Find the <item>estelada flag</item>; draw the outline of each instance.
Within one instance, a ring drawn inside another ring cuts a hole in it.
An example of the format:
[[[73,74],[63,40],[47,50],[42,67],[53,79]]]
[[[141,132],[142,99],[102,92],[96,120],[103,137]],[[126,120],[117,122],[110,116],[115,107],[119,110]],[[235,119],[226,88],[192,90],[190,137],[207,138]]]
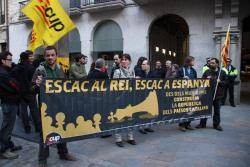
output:
[[[225,41],[221,52],[221,59],[224,66],[225,68],[227,65],[227,61],[229,58],[230,41],[230,24],[227,31],[227,32]]]
[[[31,0],[22,10],[22,12],[29,18],[34,22],[34,26],[36,26],[40,31],[37,32],[39,37],[41,37],[45,44],[48,45],[53,45],[62,37],[75,28],[74,24],[63,8],[58,1],[59,0]]]
[[[41,27],[37,24],[34,24],[31,34],[30,42],[29,43],[28,50],[30,50],[34,52],[36,49],[37,48],[43,45],[44,45],[44,43],[41,36],[41,33],[38,33],[42,31],[39,31],[39,27]]]

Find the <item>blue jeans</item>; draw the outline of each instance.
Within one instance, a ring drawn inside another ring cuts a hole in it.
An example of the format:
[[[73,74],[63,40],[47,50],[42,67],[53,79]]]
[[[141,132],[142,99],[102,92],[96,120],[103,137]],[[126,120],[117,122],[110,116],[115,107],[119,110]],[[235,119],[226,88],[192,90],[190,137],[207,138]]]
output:
[[[0,132],[0,152],[2,153],[6,151],[8,149],[12,149],[10,148],[14,147],[14,143],[11,140],[11,135],[15,124],[16,116],[18,109],[18,104],[2,104],[1,107],[2,105],[3,118],[1,127]]]

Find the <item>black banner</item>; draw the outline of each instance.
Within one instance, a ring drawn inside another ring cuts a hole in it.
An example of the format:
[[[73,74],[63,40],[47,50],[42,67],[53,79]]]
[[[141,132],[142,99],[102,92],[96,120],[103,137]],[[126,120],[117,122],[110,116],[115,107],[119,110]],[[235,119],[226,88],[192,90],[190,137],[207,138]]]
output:
[[[212,95],[213,93],[211,89],[210,80],[204,79],[187,80],[185,79],[163,80],[157,79],[130,79],[108,80],[61,80],[47,79],[42,87],[40,92],[41,112],[43,135],[43,140],[46,145],[54,144],[60,142],[68,142],[102,135],[105,133],[118,132],[130,128],[134,128],[148,124],[171,123],[176,123],[208,117],[211,117],[212,111]]]

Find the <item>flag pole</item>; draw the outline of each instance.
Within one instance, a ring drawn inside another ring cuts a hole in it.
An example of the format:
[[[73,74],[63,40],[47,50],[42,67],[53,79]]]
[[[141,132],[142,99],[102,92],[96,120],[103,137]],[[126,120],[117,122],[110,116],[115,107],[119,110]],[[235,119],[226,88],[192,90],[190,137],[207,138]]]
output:
[[[220,79],[222,68],[223,59],[221,53],[220,56],[221,60],[219,74],[216,81],[215,93],[214,94],[213,100],[215,100],[218,87],[219,82],[217,81]],[[227,39],[227,35],[230,31],[230,25],[229,23],[228,30],[226,36]],[[228,50],[228,56],[230,53],[230,47]],[[224,44],[223,48],[225,46],[225,42]],[[230,39],[230,34],[229,37]]]
[[[219,82],[218,81],[220,77],[222,69],[222,62],[220,66],[219,74],[216,81],[215,93],[214,94],[213,100],[215,100],[218,87]]]

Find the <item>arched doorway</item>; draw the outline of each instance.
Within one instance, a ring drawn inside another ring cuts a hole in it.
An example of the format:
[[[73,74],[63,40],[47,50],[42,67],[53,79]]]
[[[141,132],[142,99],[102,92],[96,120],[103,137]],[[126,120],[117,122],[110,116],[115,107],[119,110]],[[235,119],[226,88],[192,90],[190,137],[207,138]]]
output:
[[[110,70],[113,64],[113,56],[116,54],[122,54],[123,52],[123,40],[122,31],[120,27],[116,22],[110,20],[102,22],[98,25],[94,32],[93,39],[93,51],[92,55],[93,57],[93,61],[94,61],[99,58],[104,58],[106,62],[106,64],[109,68]]]
[[[69,34],[69,57],[71,62],[72,62],[74,55],[78,53],[81,53],[81,42],[80,35],[78,29],[76,29],[72,30]]]
[[[149,35],[149,51],[150,55],[149,56],[151,64],[154,68],[155,61],[160,60],[163,64],[167,60],[171,60],[172,62],[177,64],[182,65],[183,63],[184,58],[188,55],[189,51],[188,45],[189,35],[189,29],[187,24],[185,20],[182,18],[176,15],[170,14],[162,16],[153,22],[150,28]]]
[[[249,102],[250,98],[250,60],[250,16],[249,16],[243,20],[242,25],[242,42],[241,61],[241,79],[242,83],[241,94],[241,102]]]

